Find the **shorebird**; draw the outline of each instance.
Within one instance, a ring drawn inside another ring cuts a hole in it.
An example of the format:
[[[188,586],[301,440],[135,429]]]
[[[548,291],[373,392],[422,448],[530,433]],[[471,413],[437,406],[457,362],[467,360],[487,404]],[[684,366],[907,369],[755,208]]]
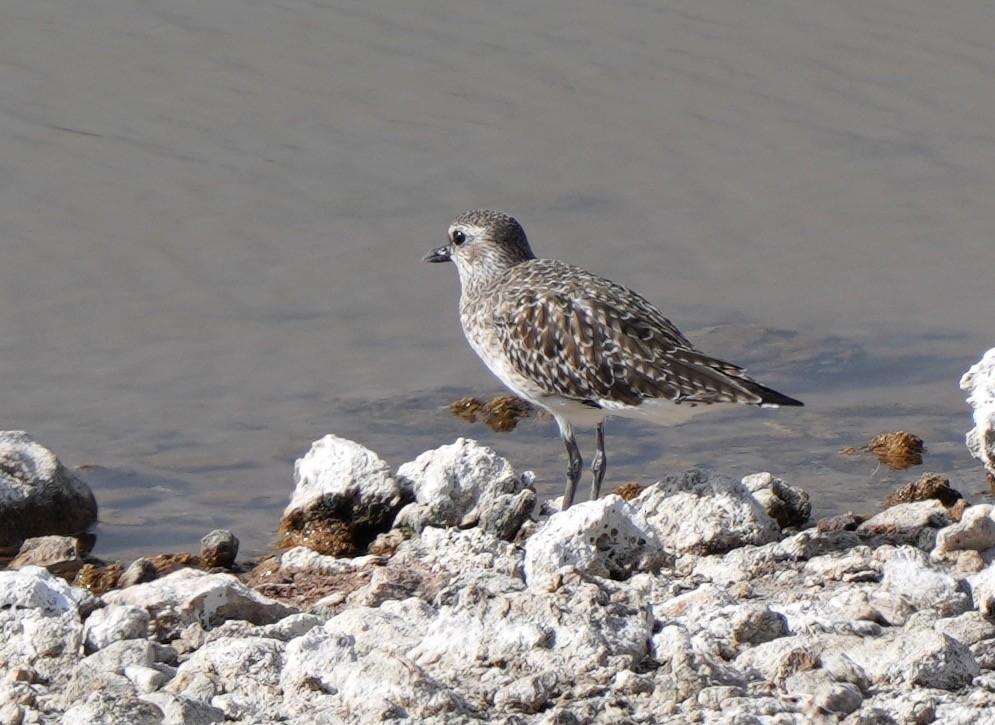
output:
[[[458,216],[449,226],[447,243],[426,254],[424,262],[455,262],[461,283],[459,314],[466,339],[491,372],[515,394],[549,411],[557,423],[568,453],[568,481],[561,509],[571,507],[584,464],[574,434],[574,426],[595,426],[597,450],[592,461],[592,499],[598,498],[605,472],[604,423],[609,416],[635,417],[665,424],[677,422],[713,403],[738,403],[763,407],[802,406],[799,401],[757,383],[739,367],[700,352],[667,318],[642,296],[625,287],[562,261],[535,258],[521,224],[504,213],[477,209]]]

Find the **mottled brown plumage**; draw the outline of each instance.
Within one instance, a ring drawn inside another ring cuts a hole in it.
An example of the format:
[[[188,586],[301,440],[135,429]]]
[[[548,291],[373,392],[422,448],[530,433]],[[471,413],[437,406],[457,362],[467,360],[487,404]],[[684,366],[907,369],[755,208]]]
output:
[[[737,366],[703,354],[647,300],[627,288],[561,261],[536,259],[517,220],[496,211],[470,211],[456,218],[450,226],[448,244],[431,252],[425,261],[455,261],[461,279],[460,318],[468,341],[489,368],[513,392],[549,410],[557,420],[570,457],[569,480],[563,508],[571,504],[582,464],[573,433],[573,424],[596,424],[598,436],[592,495],[597,497],[604,472],[603,420],[611,414],[660,421],[667,417],[658,403],[665,401],[687,408],[723,402],[773,407],[802,405],[797,401],[754,382]]]

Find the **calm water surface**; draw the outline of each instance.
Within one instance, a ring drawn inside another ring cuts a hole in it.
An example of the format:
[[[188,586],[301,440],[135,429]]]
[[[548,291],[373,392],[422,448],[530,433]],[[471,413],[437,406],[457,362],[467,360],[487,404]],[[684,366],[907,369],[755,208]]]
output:
[[[726,410],[670,430],[619,422],[609,423],[609,483],[648,481],[694,464],[736,476],[767,469],[812,492],[817,515],[874,508],[889,490],[926,470],[942,472],[975,501],[986,485],[962,443],[971,420],[958,377],[994,343],[992,268],[995,251],[995,17],[988,0],[844,2],[724,1],[490,3],[474,0],[425,3],[94,0],[6,0],[0,9],[0,428],[28,430],[91,483],[102,509],[96,553],[110,557],[193,549],[210,528],[231,527],[248,555],[265,550],[292,489],[292,462],[329,431],[365,443],[395,466],[460,435],[477,437],[537,476],[543,494],[560,493],[566,461],[552,421],[539,418],[504,436],[452,419],[444,406],[455,397],[500,391],[462,339],[456,315],[458,285],[453,268],[423,265],[420,256],[442,242],[450,218],[471,207],[502,208],[522,221],[538,255],[561,257],[628,284],[655,302],[704,350],[746,365],[759,380],[807,402],[802,410]],[[897,473],[837,451],[897,428],[922,435],[930,451],[922,469]]]

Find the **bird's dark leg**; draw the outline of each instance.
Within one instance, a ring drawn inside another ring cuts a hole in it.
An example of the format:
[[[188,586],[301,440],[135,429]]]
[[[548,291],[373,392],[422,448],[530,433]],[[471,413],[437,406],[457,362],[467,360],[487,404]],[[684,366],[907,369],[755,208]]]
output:
[[[601,421],[597,426],[596,434],[597,444],[596,452],[592,462],[592,468],[593,478],[592,485],[591,500],[599,499],[602,482],[605,474],[607,462],[604,446],[604,421]]]
[[[567,486],[562,503],[561,510],[566,510],[572,505],[577,486],[580,478],[583,466],[582,458],[572,430],[568,429],[563,432],[563,437],[567,450],[569,460],[568,471],[568,479]]]

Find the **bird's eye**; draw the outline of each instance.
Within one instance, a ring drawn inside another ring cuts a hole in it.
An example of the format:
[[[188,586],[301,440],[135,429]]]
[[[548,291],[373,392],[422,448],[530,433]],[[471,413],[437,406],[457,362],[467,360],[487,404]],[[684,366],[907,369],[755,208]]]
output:
[[[466,240],[466,236],[464,232],[458,230],[453,232],[452,236],[452,240],[455,245],[459,245],[463,244]]]

